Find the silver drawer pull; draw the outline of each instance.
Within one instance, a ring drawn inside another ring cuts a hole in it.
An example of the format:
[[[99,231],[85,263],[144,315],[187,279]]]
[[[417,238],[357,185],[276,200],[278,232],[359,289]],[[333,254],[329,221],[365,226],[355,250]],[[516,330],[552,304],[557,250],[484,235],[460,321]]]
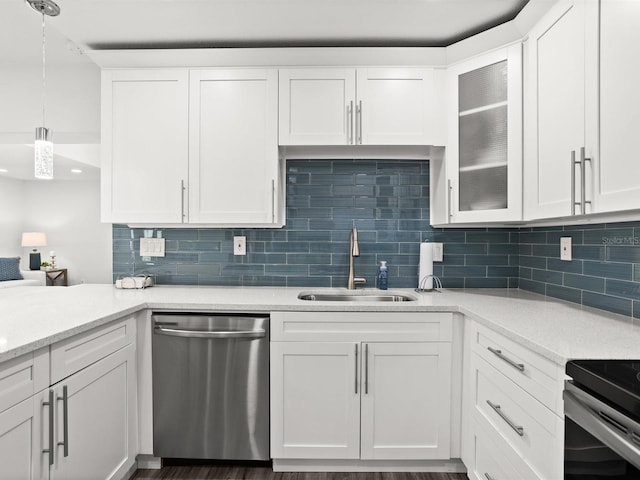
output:
[[[487,347],[487,349],[504,361],[506,362],[510,365],[522,372],[524,372],[525,368],[525,365],[521,363],[518,363],[502,354],[502,351],[491,347]]]
[[[503,413],[501,409],[500,405],[493,404],[490,400],[487,400],[487,404],[511,427],[519,436],[524,436],[524,429],[522,426],[518,426]]]
[[[494,480],[494,479],[490,474],[485,472],[484,475],[486,479],[487,480]]]

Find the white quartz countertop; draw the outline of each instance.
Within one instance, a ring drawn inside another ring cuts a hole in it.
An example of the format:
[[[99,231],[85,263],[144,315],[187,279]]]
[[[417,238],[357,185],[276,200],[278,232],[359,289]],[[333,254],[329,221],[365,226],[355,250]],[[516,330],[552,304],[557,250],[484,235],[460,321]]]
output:
[[[521,290],[491,289],[447,290],[440,292],[417,293],[410,289],[391,289],[389,293],[400,293],[416,297],[416,302],[319,302],[299,300],[297,295],[302,292],[348,291],[344,289],[265,287],[181,287],[157,286],[143,290],[119,290],[110,285],[85,285],[70,287],[20,287],[0,290],[0,362],[51,344],[121,317],[144,309],[197,311],[202,310],[227,312],[316,311],[441,311],[460,312],[520,343],[561,365],[572,358],[640,358],[640,320],[557,300]]]

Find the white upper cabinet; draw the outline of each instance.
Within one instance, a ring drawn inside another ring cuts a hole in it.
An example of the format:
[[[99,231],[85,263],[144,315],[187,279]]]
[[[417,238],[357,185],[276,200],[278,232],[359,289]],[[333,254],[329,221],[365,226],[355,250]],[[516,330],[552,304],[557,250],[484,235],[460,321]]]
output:
[[[436,86],[436,72],[431,68],[300,68],[300,69],[280,69],[279,140],[280,145],[430,145],[440,143],[435,127],[438,109]]]
[[[637,60],[640,56],[640,3],[633,0],[601,0],[599,15],[600,21],[599,36],[599,121],[599,155],[595,156],[594,208],[600,212],[610,212],[640,207],[640,165],[637,152],[636,137],[640,131],[640,116],[636,110],[640,107],[640,64]]]
[[[444,162],[432,161],[431,170],[433,194],[432,205],[432,224],[447,224],[519,221],[522,217],[522,52],[520,43],[473,58],[450,67],[447,71],[447,113],[448,137]]]
[[[637,43],[632,40],[640,38],[634,26],[640,22],[640,6],[632,0],[567,0],[556,5],[531,31],[527,44],[528,63],[525,114],[525,220],[530,220],[634,209],[640,208],[640,186],[636,180],[640,170],[636,161],[633,137],[640,127],[640,120],[633,107],[640,102],[640,93],[637,88],[640,77],[640,67],[631,59]]]
[[[276,195],[279,190],[277,131],[277,70],[236,69],[232,70],[195,70],[190,72],[189,171],[189,223],[274,225],[278,218]]]
[[[102,74],[102,110],[101,221],[112,223],[181,223],[183,219],[183,186],[188,180],[188,72],[184,70],[105,70]]]
[[[283,209],[277,139],[277,70],[254,69],[192,70],[175,68],[167,70],[107,70],[103,71],[102,122],[102,222],[164,225],[259,226],[282,226]]]
[[[530,33],[527,43],[528,55],[527,98],[525,124],[526,135],[525,142],[525,219],[547,218],[571,215],[574,207],[577,213],[583,213],[580,205],[572,205],[579,194],[575,189],[581,189],[581,165],[573,162],[580,162],[581,147],[585,147],[585,20],[585,6],[582,0],[561,2],[543,18]],[[585,156],[593,154],[591,150]]]
[[[333,68],[314,69],[281,69],[279,73],[279,96],[280,100],[279,121],[279,143],[283,145],[344,145],[353,143],[354,129],[355,69]]]
[[[357,68],[356,128],[355,142],[367,145],[429,145],[436,144],[433,115],[436,110],[435,74],[433,69],[415,68]]]

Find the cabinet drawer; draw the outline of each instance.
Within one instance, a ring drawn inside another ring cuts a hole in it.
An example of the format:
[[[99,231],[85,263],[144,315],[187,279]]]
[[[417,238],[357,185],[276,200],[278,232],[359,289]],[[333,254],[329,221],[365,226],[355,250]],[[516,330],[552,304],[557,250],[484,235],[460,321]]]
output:
[[[558,478],[562,471],[563,419],[555,414],[478,356],[474,355],[476,388],[475,410],[476,415],[485,418],[505,441],[543,478]]]
[[[536,480],[540,479],[513,449],[501,439],[495,430],[489,425],[478,423],[474,424],[474,467],[468,476],[473,480]]]
[[[135,317],[131,316],[124,319],[105,325],[54,344],[51,348],[51,385],[59,381],[135,341]]]
[[[444,312],[292,312],[271,312],[271,341],[310,341],[373,342],[377,341],[448,342],[452,340],[452,314]]]
[[[49,387],[49,348],[45,347],[36,351],[4,362],[0,364],[0,412],[26,399],[41,390]]]
[[[474,351],[487,362],[561,417],[563,413],[562,407],[563,375],[562,368],[551,361],[533,352],[513,341],[489,329],[477,325],[474,337]]]

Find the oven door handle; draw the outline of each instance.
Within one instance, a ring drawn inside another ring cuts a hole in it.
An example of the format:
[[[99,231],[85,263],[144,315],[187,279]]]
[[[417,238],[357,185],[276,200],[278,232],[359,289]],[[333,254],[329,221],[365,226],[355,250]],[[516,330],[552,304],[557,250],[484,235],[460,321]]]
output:
[[[565,414],[579,426],[599,440],[616,453],[636,467],[640,469],[640,446],[631,441],[628,437],[635,431],[636,434],[640,432],[640,425],[617,411],[571,384],[567,382],[563,393]],[[628,435],[611,425],[611,421],[628,430]],[[602,417],[610,418],[609,423]]]

